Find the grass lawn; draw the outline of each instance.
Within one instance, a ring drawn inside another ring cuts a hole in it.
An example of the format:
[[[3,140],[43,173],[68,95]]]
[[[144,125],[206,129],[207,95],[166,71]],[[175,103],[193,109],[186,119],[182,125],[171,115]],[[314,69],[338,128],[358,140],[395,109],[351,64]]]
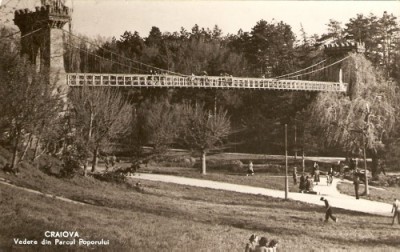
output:
[[[13,238],[42,239],[46,230],[55,231],[78,231],[81,238],[97,240],[102,239],[110,240],[110,245],[98,248],[118,250],[143,251],[238,251],[242,250],[250,234],[254,233],[278,240],[280,251],[293,251],[357,249],[361,251],[377,249],[394,250],[400,246],[399,238],[400,226],[390,226],[391,219],[383,217],[357,213],[338,209],[334,212],[339,218],[339,223],[325,223],[320,220],[324,215],[324,209],[319,206],[255,195],[251,195],[171,184],[133,179],[127,184],[120,185],[98,181],[89,177],[76,177],[72,179],[57,179],[46,175],[30,166],[25,166],[18,177],[0,172],[0,177],[5,177],[16,184],[88,203],[88,205],[78,205],[64,202],[0,185],[0,248],[17,248],[13,243]],[[249,177],[232,175],[243,181],[250,179],[255,183],[262,183],[271,188],[275,179],[269,180],[264,177]],[[143,185],[144,191],[135,190],[133,186],[139,180]],[[206,176],[220,176],[212,173]],[[38,246],[35,250],[47,248]],[[70,247],[59,247],[66,249]]]

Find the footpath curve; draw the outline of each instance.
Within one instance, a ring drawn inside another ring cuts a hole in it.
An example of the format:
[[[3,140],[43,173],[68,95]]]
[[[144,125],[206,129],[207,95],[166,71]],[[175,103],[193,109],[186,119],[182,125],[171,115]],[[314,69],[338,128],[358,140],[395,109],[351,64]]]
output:
[[[314,191],[318,192],[318,194],[307,194],[303,193],[289,192],[288,198],[294,200],[323,206],[324,202],[320,200],[321,196],[327,198],[332,206],[332,207],[383,216],[391,216],[391,204],[368,200],[362,199],[357,200],[353,197],[340,193],[337,189],[337,184],[341,182],[338,178],[334,178],[332,185],[327,186],[325,182],[314,186]],[[197,179],[175,176],[167,175],[139,173],[130,177],[134,178],[146,180],[163,182],[183,185],[222,190],[251,194],[268,196],[278,198],[285,198],[285,193],[284,191],[234,184],[201,179]]]

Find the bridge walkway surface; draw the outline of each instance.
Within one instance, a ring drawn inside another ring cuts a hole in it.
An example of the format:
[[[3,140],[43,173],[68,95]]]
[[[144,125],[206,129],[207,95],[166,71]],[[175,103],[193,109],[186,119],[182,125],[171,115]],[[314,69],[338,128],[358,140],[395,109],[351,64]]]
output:
[[[318,195],[313,194],[290,192],[289,191],[288,198],[292,200],[304,202],[317,205],[324,206],[324,202],[319,199],[323,197],[328,199],[332,207],[365,213],[384,216],[391,216],[392,205],[387,203],[380,202],[362,199],[357,200],[353,197],[348,195],[342,194],[337,190],[337,186],[342,180],[335,178],[329,187],[325,182],[314,186],[314,191],[318,192]],[[176,176],[155,174],[147,174],[139,173],[131,177],[139,179],[171,183],[219,190],[223,190],[249,194],[268,196],[276,198],[285,198],[285,192],[283,191],[256,187],[219,182],[209,180],[188,178]]]

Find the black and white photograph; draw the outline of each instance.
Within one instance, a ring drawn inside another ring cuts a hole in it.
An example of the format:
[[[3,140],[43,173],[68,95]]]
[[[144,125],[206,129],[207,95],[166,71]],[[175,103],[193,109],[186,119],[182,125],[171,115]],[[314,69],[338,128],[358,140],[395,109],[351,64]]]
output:
[[[217,252],[234,251],[257,252],[311,251],[400,251],[400,1],[345,1],[143,0],[0,0],[0,251],[170,251]]]

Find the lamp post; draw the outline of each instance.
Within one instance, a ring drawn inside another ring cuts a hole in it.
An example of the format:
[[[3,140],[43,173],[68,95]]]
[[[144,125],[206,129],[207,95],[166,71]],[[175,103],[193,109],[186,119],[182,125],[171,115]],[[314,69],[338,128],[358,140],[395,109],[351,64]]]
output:
[[[289,199],[288,198],[288,160],[287,143],[287,124],[285,124],[285,200]]]
[[[367,165],[366,148],[367,147],[366,140],[366,132],[365,132],[362,130],[349,130],[353,132],[362,134],[362,142],[363,148],[362,146],[363,151],[364,167],[365,185],[365,190],[363,194],[364,195],[369,195],[368,177],[367,172],[368,174]]]
[[[297,125],[296,120],[295,118],[294,133],[294,138],[295,154],[295,160],[297,160]]]

